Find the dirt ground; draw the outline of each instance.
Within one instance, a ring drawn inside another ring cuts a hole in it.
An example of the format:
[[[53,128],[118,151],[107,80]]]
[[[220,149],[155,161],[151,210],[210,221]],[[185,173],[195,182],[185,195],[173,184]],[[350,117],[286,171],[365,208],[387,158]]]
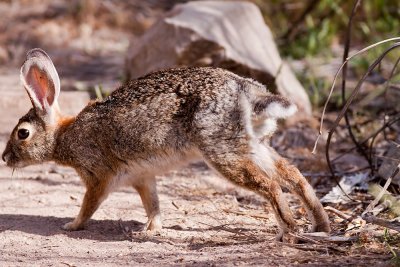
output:
[[[189,167],[158,178],[158,186],[165,229],[157,233],[146,233],[141,230],[146,219],[138,194],[130,188],[124,188],[110,195],[93,217],[85,230],[74,232],[63,231],[60,227],[72,219],[78,213],[84,190],[77,175],[71,169],[50,164],[17,170],[13,173],[2,164],[0,168],[0,261],[2,266],[91,266],[95,264],[99,266],[136,265],[148,266],[165,265],[223,266],[242,265],[284,266],[297,265],[302,266],[366,266],[373,263],[385,266],[391,256],[386,253],[364,254],[361,246],[358,252],[350,247],[334,251],[327,246],[300,245],[296,248],[273,240],[277,230],[276,223],[269,206],[265,206],[261,197],[234,187],[217,177],[203,166],[198,164]],[[295,210],[299,210],[298,201],[292,201]],[[305,224],[304,219],[300,219],[298,223]]]
[[[49,163],[13,171],[0,162],[0,266],[138,266],[183,266],[223,266],[242,265],[265,266],[369,266],[389,266],[391,257],[389,249],[369,236],[352,243],[331,244],[327,243],[309,243],[293,245],[273,241],[278,229],[270,207],[262,198],[252,193],[233,186],[216,176],[200,163],[157,177],[164,229],[155,233],[142,232],[146,217],[139,196],[132,188],[122,188],[109,196],[92,218],[84,231],[68,232],[61,229],[62,225],[72,220],[78,213],[84,190],[76,173],[71,169]],[[0,153],[4,148],[9,134],[19,117],[29,109],[30,104],[19,82],[19,67],[27,50],[39,46],[47,50],[54,60],[62,80],[61,107],[68,113],[77,113],[89,99],[88,88],[101,83],[106,89],[114,88],[123,72],[124,55],[130,40],[148,28],[168,6],[156,6],[157,1],[131,1],[127,9],[121,4],[126,2],[109,1],[112,5],[100,5],[95,11],[85,10],[74,16],[72,5],[78,1],[58,1],[36,0],[32,1],[5,1],[0,3],[0,27],[6,34],[0,36]],[[305,230],[310,226],[297,199],[287,194],[298,222]],[[114,13],[138,20],[135,27],[124,24],[128,19],[109,20]],[[302,171],[309,172],[317,171],[314,164],[304,157]],[[340,229],[337,216],[330,214],[334,230]],[[299,139],[298,130],[294,129],[291,142]],[[317,192],[321,197],[329,188],[317,188]],[[285,155],[291,158],[297,158],[286,151]]]

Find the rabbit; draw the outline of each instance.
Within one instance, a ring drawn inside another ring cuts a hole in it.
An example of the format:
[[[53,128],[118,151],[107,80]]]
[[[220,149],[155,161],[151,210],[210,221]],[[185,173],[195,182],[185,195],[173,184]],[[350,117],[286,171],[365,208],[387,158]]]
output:
[[[72,231],[82,229],[108,194],[120,186],[130,186],[138,191],[148,218],[145,229],[150,231],[162,228],[155,176],[194,160],[202,159],[218,174],[237,185],[255,192],[270,202],[280,228],[277,239],[282,240],[291,232],[298,230],[287,202],[282,192],[281,186],[288,189],[299,197],[305,206],[312,224],[312,231],[330,232],[330,223],[328,217],[310,185],[297,168],[289,163],[267,143],[276,128],[276,120],[295,114],[297,107],[285,98],[268,92],[265,86],[249,78],[243,78],[226,70],[208,67],[177,68],[155,72],[122,85],[102,101],[92,101],[75,117],[63,116],[59,107],[60,83],[59,76],[49,56],[42,49],[36,48],[29,51],[21,69],[20,78],[33,106],[19,121],[13,130],[2,156],[8,166],[14,168],[50,161],[74,168],[87,188],[80,211],[76,218],[61,228]]]

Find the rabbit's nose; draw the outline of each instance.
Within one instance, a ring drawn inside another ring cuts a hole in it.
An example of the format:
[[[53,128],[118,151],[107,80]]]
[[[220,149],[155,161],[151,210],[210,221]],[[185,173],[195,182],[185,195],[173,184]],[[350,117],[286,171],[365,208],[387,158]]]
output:
[[[10,151],[10,147],[8,143],[3,153],[2,154],[2,160],[5,162],[7,162],[7,160],[9,157]]]
[[[6,161],[6,157],[5,157],[7,152],[5,150],[2,155],[2,159],[5,163]]]

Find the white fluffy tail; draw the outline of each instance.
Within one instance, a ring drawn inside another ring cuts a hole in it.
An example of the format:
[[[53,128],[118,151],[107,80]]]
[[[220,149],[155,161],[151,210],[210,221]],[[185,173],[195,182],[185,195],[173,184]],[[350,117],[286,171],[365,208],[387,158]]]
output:
[[[292,103],[286,98],[282,96],[269,93],[263,85],[251,79],[242,79],[240,84],[241,88],[244,92],[240,99],[241,105],[244,113],[245,123],[247,131],[259,139],[265,137],[271,137],[277,128],[277,119],[286,118],[294,114],[297,110],[297,106]]]
[[[297,107],[286,98],[279,95],[273,95],[271,94],[255,100],[254,103],[254,112],[259,116],[264,116],[268,118],[276,118],[274,119],[282,118],[286,118],[292,115],[297,111]]]

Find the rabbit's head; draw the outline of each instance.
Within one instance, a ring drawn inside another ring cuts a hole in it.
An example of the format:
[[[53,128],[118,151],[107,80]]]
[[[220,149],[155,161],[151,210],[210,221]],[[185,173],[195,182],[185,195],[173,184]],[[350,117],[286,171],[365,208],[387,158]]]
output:
[[[43,50],[36,48],[28,52],[26,60],[21,69],[20,77],[23,85],[31,101],[33,106],[26,115],[21,118],[11,133],[10,138],[2,155],[2,159],[11,167],[22,167],[51,159],[55,144],[55,134],[57,130],[60,119],[60,115],[57,101],[60,90],[60,81],[56,70],[50,58]]]

